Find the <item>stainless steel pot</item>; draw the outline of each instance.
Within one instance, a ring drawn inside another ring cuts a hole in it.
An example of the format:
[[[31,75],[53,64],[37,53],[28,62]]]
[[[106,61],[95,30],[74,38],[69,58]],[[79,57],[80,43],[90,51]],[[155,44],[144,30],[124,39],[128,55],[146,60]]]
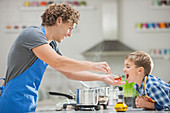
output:
[[[97,105],[98,103],[98,94],[97,89],[78,89],[76,93],[76,100],[77,104],[82,105]]]
[[[98,103],[98,94],[97,89],[77,89],[76,95],[71,95],[55,92],[49,92],[49,94],[53,95],[64,96],[70,99],[75,99],[78,106],[79,105],[97,105]]]

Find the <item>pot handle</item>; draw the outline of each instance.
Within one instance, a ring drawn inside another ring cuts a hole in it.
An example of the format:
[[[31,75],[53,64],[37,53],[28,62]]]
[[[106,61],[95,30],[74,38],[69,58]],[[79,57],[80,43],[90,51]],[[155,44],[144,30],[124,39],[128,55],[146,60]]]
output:
[[[49,92],[50,95],[55,95],[68,97],[66,98],[70,99],[74,99],[74,96],[73,96],[66,94],[55,92]]]

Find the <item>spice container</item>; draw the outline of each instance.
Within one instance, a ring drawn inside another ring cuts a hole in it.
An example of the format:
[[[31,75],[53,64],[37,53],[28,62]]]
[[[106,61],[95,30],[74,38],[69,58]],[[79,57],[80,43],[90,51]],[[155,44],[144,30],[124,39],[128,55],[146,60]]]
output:
[[[8,25],[7,24],[6,29],[11,29],[11,27],[12,26]]]
[[[30,2],[29,1],[25,1],[24,4],[25,7],[29,7],[30,6]]]
[[[46,6],[47,4],[47,2],[45,1],[41,1],[40,5],[42,6]]]

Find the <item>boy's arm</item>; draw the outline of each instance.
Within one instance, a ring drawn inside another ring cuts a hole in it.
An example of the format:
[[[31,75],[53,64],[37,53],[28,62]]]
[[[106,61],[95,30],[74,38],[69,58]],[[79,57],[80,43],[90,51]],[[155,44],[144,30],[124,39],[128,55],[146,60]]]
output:
[[[150,102],[146,97],[142,96],[141,97],[137,97],[136,102],[136,106],[141,108],[148,109],[153,109],[153,110],[155,109],[160,110],[164,108],[161,106],[156,102],[154,103],[155,102]]]
[[[152,86],[149,90],[150,95],[149,95],[152,99],[156,101],[155,105],[154,103],[155,109],[159,110],[165,108],[169,108],[170,104],[170,100],[167,93],[159,86],[153,85],[155,86]]]
[[[163,106],[161,106],[156,102],[154,103],[155,109],[160,110],[164,109],[163,108]]]

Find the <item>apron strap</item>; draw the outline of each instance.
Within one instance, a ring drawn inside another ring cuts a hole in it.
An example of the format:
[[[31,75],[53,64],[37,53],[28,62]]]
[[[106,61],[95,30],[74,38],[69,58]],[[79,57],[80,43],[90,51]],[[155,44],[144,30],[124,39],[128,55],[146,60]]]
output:
[[[148,76],[146,76],[144,82],[144,92],[146,88],[146,83]]]
[[[0,86],[0,90],[3,90],[3,86],[4,86],[3,84],[1,88]],[[0,78],[0,80],[5,80],[5,78]],[[0,93],[1,95],[1,91]]]
[[[150,102],[155,102],[152,98],[148,97],[145,90],[146,88],[146,82],[148,78],[148,74],[145,78],[144,83],[144,89],[145,97],[147,97],[148,98]]]

